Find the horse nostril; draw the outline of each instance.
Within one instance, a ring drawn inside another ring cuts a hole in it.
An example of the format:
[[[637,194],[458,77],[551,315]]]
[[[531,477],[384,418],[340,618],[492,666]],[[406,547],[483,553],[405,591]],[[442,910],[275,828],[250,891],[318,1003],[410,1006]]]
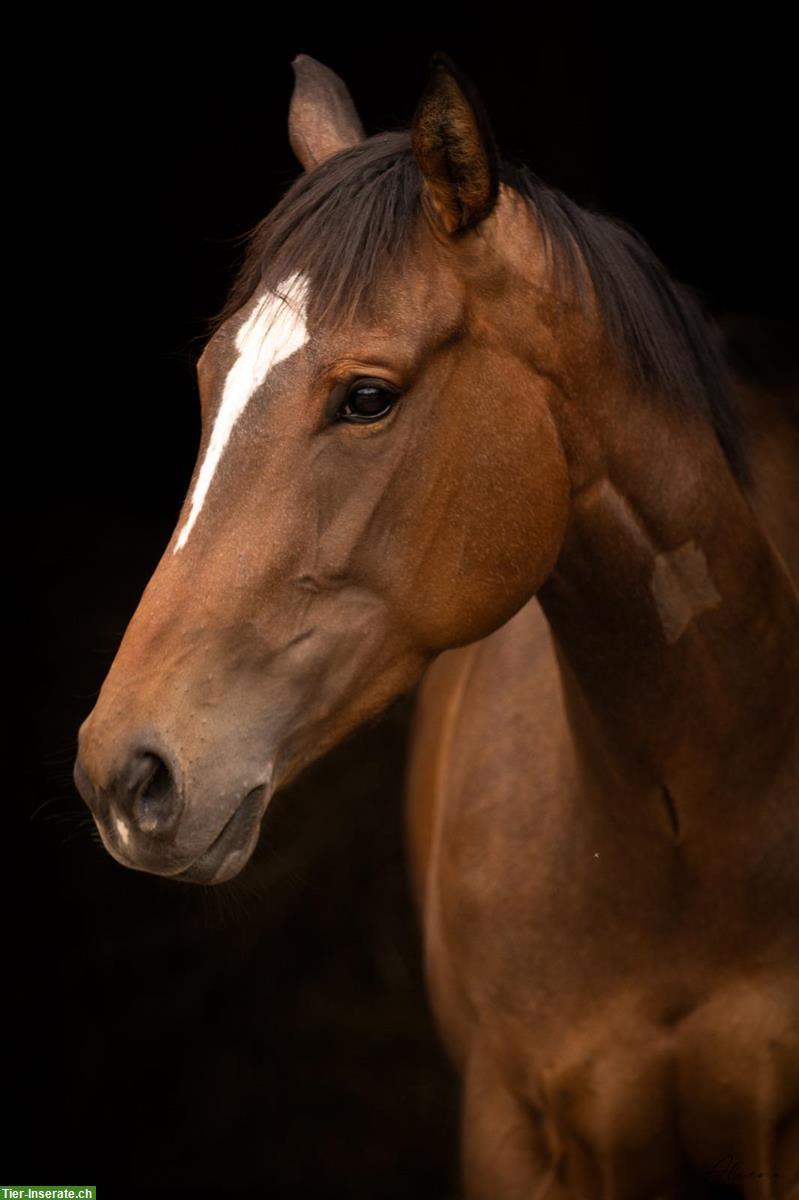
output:
[[[157,754],[146,752],[139,756],[129,782],[132,816],[139,829],[145,833],[163,832],[174,824],[180,809],[178,791],[174,777],[166,763]]]

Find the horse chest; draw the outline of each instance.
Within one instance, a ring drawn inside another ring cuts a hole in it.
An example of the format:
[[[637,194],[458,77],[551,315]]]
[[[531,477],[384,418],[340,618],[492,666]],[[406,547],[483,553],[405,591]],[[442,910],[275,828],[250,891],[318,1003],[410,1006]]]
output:
[[[555,1021],[542,1017],[537,1023],[498,1018],[489,1035],[500,1077],[526,1117],[530,1135],[542,1158],[577,1195],[590,1197],[676,1195],[694,1178],[743,1188],[749,1196],[788,1196],[799,1181],[791,1174],[798,1133],[796,1105],[799,1097],[799,1035],[793,1018],[799,998],[795,979],[774,975],[760,979],[739,977],[723,983],[700,1003],[668,1005],[644,991],[624,990],[598,997],[578,1014],[569,1006]],[[492,1020],[486,1016],[482,1035],[487,1035]]]
[[[779,1197],[792,1195],[799,1130],[799,975],[795,945],[773,951],[770,961],[720,964],[696,950],[682,958],[676,944],[640,944],[640,955],[633,954],[634,937],[622,937],[630,952],[573,941],[568,923],[539,935],[516,926],[497,925],[492,945],[474,925],[475,942],[463,925],[453,931],[445,903],[432,927],[433,937],[450,934],[450,944],[429,944],[429,975],[434,1008],[467,1079],[476,1060],[486,1077],[465,1117],[465,1137],[481,1145],[480,1132],[470,1136],[469,1125],[516,1129],[529,1159],[530,1185],[549,1172],[570,1189],[562,1195],[586,1198],[684,1196],[695,1179],[742,1188],[746,1196]],[[494,919],[508,916],[507,907],[488,905]],[[491,1146],[474,1152],[494,1161]]]
[[[430,996],[445,1038],[467,1078],[475,1060],[482,1062],[492,1084],[476,1085],[479,1125],[511,1121],[529,1152],[580,1196],[683,1196],[694,1177],[747,1188],[752,1196],[789,1195],[776,1184],[790,1175],[799,1100],[799,922],[789,920],[793,851],[784,834],[770,838],[749,820],[749,839],[730,828],[719,833],[710,871],[654,828],[593,819],[574,793],[561,753],[562,716],[545,659],[539,661],[538,689],[544,700],[532,720],[526,683],[514,688],[511,661],[530,660],[536,649],[530,626],[519,623],[496,653],[506,658],[494,672],[488,657],[466,664],[456,727],[434,733],[447,761],[429,776],[439,795],[427,797],[434,814],[428,859],[425,920]],[[747,850],[756,835],[762,844],[754,857]],[[455,657],[443,669],[458,678]]]

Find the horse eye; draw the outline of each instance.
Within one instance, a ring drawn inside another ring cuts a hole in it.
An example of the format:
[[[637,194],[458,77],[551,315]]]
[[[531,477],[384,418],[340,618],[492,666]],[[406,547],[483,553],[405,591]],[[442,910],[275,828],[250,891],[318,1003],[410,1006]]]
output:
[[[358,381],[350,389],[345,400],[336,413],[337,419],[357,423],[370,423],[375,422],[387,416],[398,398],[397,393],[378,381]]]

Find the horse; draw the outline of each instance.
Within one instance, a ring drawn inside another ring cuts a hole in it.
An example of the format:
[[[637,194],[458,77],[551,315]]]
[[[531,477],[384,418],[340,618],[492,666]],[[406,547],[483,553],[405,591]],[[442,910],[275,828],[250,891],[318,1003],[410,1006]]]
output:
[[[206,886],[234,878],[250,857],[268,801],[307,765],[402,695],[418,687],[407,775],[408,850],[433,1015],[462,1080],[461,1179],[468,1200],[640,1200],[726,1195],[786,1200],[799,1194],[799,565],[795,509],[796,428],[778,403],[770,426],[749,438],[730,371],[700,304],[626,223],[581,207],[500,152],[474,85],[445,54],[436,55],[410,128],[367,136],[340,77],[305,54],[297,57],[288,136],[305,172],[253,232],[240,270],[197,365],[203,428],[197,463],[178,522],[125,633],[92,712],[81,727],[74,776],[109,853],[124,866]]]

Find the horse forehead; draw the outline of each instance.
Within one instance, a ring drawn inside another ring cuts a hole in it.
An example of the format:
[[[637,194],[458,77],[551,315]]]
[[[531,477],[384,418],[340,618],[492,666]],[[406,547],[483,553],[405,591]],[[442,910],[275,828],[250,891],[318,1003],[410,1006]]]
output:
[[[244,310],[233,333],[231,360],[227,368],[208,438],[191,493],[188,515],[179,530],[173,552],[182,551],[201,512],[233,430],[244,414],[252,398],[263,384],[273,367],[291,357],[305,345],[308,339],[306,320],[308,282],[306,276],[294,275],[285,280],[274,292],[266,290],[255,296]]]
[[[455,323],[462,309],[465,290],[451,270],[441,270],[441,264],[424,263],[402,273],[401,278],[387,277],[383,286],[375,289],[370,301],[353,320],[314,323],[312,330],[304,328],[306,313],[311,304],[311,284],[306,276],[297,275],[278,286],[277,294],[263,290],[221,327],[207,345],[196,367],[216,410],[225,390],[251,385],[251,394],[263,383],[270,368],[291,355],[281,354],[281,348],[301,331],[302,348],[308,353],[294,356],[295,367],[304,361],[314,372],[321,364],[359,349],[367,358],[370,350],[412,358],[439,329]],[[290,305],[281,304],[281,298],[289,291]]]
[[[233,371],[245,372],[256,385],[263,380],[271,367],[292,353],[291,345],[298,340],[304,341],[307,335],[305,320],[309,286],[306,276],[293,275],[275,290],[261,289],[217,331],[206,345],[198,363],[200,370],[211,369],[216,385],[223,391]]]

